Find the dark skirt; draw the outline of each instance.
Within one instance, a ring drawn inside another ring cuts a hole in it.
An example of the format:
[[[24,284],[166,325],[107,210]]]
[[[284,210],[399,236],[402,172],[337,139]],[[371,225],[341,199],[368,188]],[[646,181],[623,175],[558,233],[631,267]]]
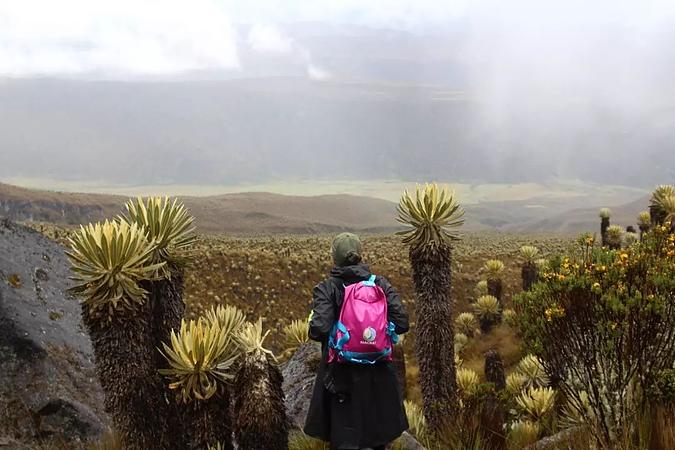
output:
[[[333,448],[344,449],[355,449],[370,448],[388,444],[398,437],[409,427],[402,401],[402,395],[396,374],[391,363],[381,363],[373,365],[345,364],[334,363],[329,367],[324,361],[319,367],[304,430],[306,434],[331,443]],[[331,374],[334,381],[334,394],[325,389],[326,380]]]

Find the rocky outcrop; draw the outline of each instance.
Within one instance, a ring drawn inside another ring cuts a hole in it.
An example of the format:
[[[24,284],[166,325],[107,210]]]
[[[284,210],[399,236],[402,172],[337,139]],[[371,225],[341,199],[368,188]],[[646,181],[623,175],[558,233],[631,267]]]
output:
[[[109,420],[102,409],[103,395],[95,376],[90,342],[81,324],[79,302],[67,294],[69,267],[63,248],[34,231],[5,219],[0,219],[0,412],[0,440],[24,445],[57,443],[61,445],[87,441],[100,435]]]
[[[301,345],[298,349],[282,369],[286,408],[288,417],[294,427],[300,429],[304,426],[305,420],[311,399],[313,386],[321,356],[321,351],[320,347],[317,343],[311,342]]]

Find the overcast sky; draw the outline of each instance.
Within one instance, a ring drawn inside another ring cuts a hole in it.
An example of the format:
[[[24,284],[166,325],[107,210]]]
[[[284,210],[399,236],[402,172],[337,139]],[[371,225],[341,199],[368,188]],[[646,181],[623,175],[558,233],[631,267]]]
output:
[[[455,154],[490,155],[479,162],[480,170],[502,176],[506,167],[536,167],[536,175],[596,178],[601,166],[621,181],[642,185],[650,182],[642,173],[672,178],[675,165],[675,0],[113,0],[0,0],[0,95],[17,100],[0,103],[0,148],[13,157],[14,166],[5,163],[5,173],[31,176],[55,173],[51,167],[35,168],[33,162],[46,148],[60,156],[76,148],[70,159],[59,159],[67,175],[82,176],[90,170],[70,171],[72,164],[94,164],[101,156],[89,142],[118,146],[129,152],[152,145],[162,153],[173,147],[182,158],[185,148],[200,148],[189,155],[196,168],[213,167],[245,147],[272,152],[298,152],[289,165],[305,162],[304,150],[322,147],[326,141],[344,142],[351,149],[368,148],[392,164],[385,177],[405,174],[408,165],[441,155],[453,167]],[[48,80],[16,81],[5,78],[47,77],[104,80],[229,80],[247,77],[247,83],[194,83],[224,95],[216,106],[187,83],[168,88],[173,95],[160,96],[167,109],[157,110],[151,93],[166,87],[163,83],[88,83]],[[241,107],[251,107],[251,117],[278,121],[277,126],[246,132],[252,120],[231,105],[243,85],[251,86],[251,98]],[[194,112],[180,121],[181,130],[151,126],[169,123],[184,111]],[[74,104],[90,87],[98,92],[98,102]],[[359,114],[382,125],[378,131],[352,119]],[[129,172],[124,168],[111,169],[110,179],[123,179]],[[257,177],[256,166],[248,172],[235,170],[245,180]],[[135,104],[144,98],[144,112],[136,117]],[[283,97],[300,85],[306,94]],[[305,114],[317,122],[308,130]],[[137,91],[117,97],[127,86]],[[376,101],[384,93],[392,103]],[[391,155],[414,155],[409,161]],[[415,131],[402,134],[402,124]],[[82,158],[79,149],[85,149],[90,159]],[[147,173],[135,177],[147,183]],[[149,126],[140,127],[147,115]]]
[[[462,0],[189,0],[0,0],[0,75],[19,77],[37,75],[70,75],[87,74],[94,77],[111,78],[144,75],[172,75],[198,70],[220,70],[236,72],[243,69],[238,47],[243,44],[262,54],[300,52],[308,62],[308,76],[318,78],[327,76],[320,67],[311,63],[312,56],[284,33],[293,22],[317,21],[331,24],[349,24],[408,31],[415,34],[447,32],[460,29],[471,44],[470,49],[489,58],[498,58],[505,46],[510,49],[532,46],[542,38],[563,54],[562,59],[569,63],[567,52],[585,49],[585,34],[594,33],[594,39],[605,30],[621,34],[616,44],[619,48],[643,46],[646,50],[665,33],[672,33],[675,22],[675,3],[671,0],[585,0],[544,1]],[[556,42],[554,36],[579,35],[579,41]],[[244,35],[238,30],[240,23],[254,26]]]

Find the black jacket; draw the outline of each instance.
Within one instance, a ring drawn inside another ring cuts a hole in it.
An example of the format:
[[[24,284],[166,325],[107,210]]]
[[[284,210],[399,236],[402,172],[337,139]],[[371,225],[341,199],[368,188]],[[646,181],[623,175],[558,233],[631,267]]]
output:
[[[323,358],[318,370],[304,431],[309,435],[330,442],[334,448],[347,449],[358,449],[383,445],[395,440],[408,426],[402,402],[402,396],[396,375],[390,363],[379,363],[374,365],[342,364],[327,364],[327,338],[339,315],[344,296],[344,286],[368,279],[371,274],[366,264],[333,268],[330,277],[317,285],[313,292],[313,313],[309,329],[310,338],[322,343]],[[394,323],[398,335],[409,331],[408,317],[397,292],[385,278],[377,276],[375,282],[386,294],[388,306],[388,320]],[[333,378],[335,389],[333,394],[326,389],[325,381],[328,377]]]

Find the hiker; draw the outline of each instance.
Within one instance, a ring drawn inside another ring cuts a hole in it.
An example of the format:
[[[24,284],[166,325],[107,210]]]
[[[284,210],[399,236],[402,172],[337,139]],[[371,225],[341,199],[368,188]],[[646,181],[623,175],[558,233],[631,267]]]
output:
[[[332,242],[332,256],[334,265],[329,278],[318,284],[313,291],[313,309],[310,317],[309,338],[322,343],[322,354],[304,430],[306,434],[331,443],[331,449],[346,449],[355,450],[367,448],[383,450],[409,427],[403,405],[401,388],[391,362],[391,346],[398,340],[397,335],[409,331],[408,318],[398,294],[385,278],[371,274],[369,267],[362,262],[362,246],[358,237],[350,233],[341,233]]]

